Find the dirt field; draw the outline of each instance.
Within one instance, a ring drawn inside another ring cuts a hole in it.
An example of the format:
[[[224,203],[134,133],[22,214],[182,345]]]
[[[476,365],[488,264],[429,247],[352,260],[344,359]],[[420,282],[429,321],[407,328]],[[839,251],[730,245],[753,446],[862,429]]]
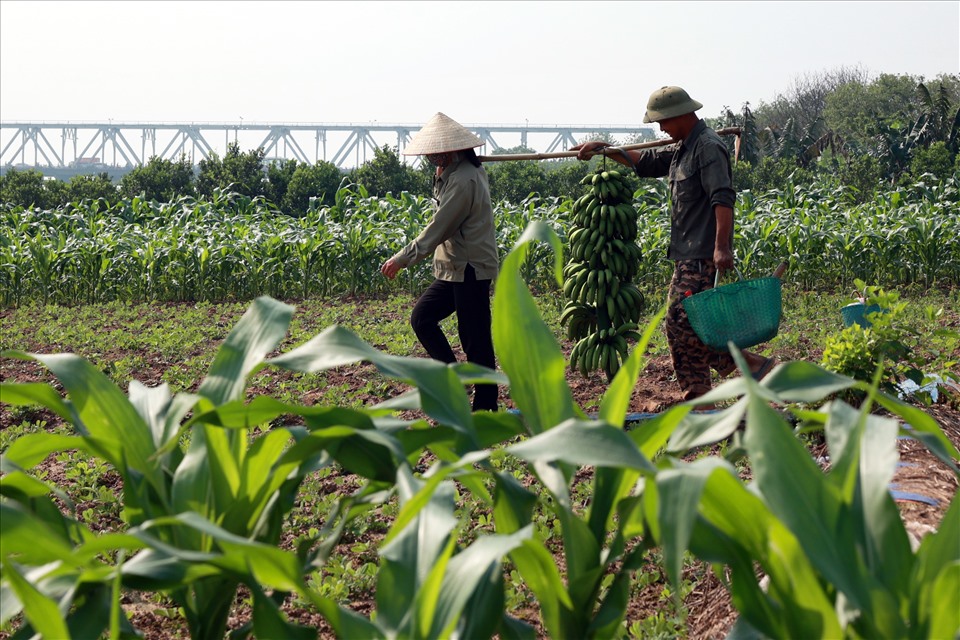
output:
[[[897,502],[908,530],[921,537],[937,528],[947,508],[956,495],[958,483],[954,473],[916,441],[900,439],[901,463],[893,482],[900,498]],[[686,624],[690,638],[721,638],[731,628],[736,616],[725,589],[706,566],[688,568],[697,587],[683,600],[688,613]],[[676,404],[680,399],[669,358],[661,355],[649,362],[635,387],[630,408],[631,413],[656,413]],[[135,625],[148,638],[162,640],[185,637],[186,629],[180,620],[173,618],[154,600],[140,599],[136,593],[126,597],[125,608]],[[960,448],[960,392],[943,394],[943,402],[927,409],[956,447]],[[568,371],[568,383],[577,402],[588,411],[594,410],[607,385],[601,374],[595,373],[587,379]],[[665,580],[646,589],[629,604],[628,621],[640,620],[657,613],[662,604],[659,594]],[[3,361],[2,373],[5,381],[39,381],[46,377],[35,364],[8,360]],[[328,382],[359,389],[365,382],[366,372],[373,372],[372,366],[366,365],[328,373]],[[319,628],[321,637],[333,637],[328,625],[320,616],[294,607],[283,607],[290,618]],[[158,384],[162,371],[147,364],[138,379],[147,385]],[[230,627],[239,626],[249,617],[249,610],[242,602],[242,592]],[[375,605],[372,592],[369,597],[349,604],[354,610],[369,615]],[[49,481],[56,482],[63,469],[48,461],[44,465]],[[8,428],[11,423],[8,407],[0,407],[0,428]],[[344,543],[337,548],[343,562],[349,562],[352,544]],[[530,610],[521,616],[539,628],[536,610]],[[506,390],[501,390],[501,403],[507,408],[514,408]],[[258,393],[270,394],[270,388],[257,388]],[[781,360],[788,359],[790,354],[774,354]],[[23,345],[23,349],[30,350],[35,346]],[[54,420],[52,413],[43,419]],[[107,527],[120,523],[103,523]],[[815,458],[821,452],[811,451]],[[370,398],[374,402],[385,398]],[[111,356],[122,357],[122,352]]]

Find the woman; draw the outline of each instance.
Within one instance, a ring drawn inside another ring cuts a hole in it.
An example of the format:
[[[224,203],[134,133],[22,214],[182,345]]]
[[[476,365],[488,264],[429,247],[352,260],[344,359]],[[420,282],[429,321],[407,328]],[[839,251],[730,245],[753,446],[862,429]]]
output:
[[[460,341],[468,362],[495,369],[495,357],[492,338],[490,297],[491,283],[497,276],[499,264],[488,178],[473,149],[484,144],[475,134],[442,113],[438,113],[412,138],[403,155],[422,155],[435,166],[434,193],[437,205],[432,219],[417,237],[382,265],[381,271],[386,278],[393,279],[401,268],[413,266],[432,254],[435,280],[419,298],[411,314],[411,326],[431,358],[450,364],[456,362],[456,357],[439,323],[456,312]],[[474,391],[473,410],[497,410],[498,390],[496,384],[477,384]]]

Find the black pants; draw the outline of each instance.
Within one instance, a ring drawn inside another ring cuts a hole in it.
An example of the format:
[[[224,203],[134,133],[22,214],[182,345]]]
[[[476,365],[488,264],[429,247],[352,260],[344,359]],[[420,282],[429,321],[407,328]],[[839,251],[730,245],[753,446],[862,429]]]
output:
[[[434,281],[421,296],[414,307],[411,317],[411,325],[417,337],[431,358],[449,364],[456,362],[456,357],[445,335],[438,324],[456,312],[459,336],[467,361],[492,369],[496,367],[491,327],[490,280],[477,281],[473,266],[467,265],[464,282]],[[473,404],[473,410],[497,410],[498,389],[496,384],[475,385]]]

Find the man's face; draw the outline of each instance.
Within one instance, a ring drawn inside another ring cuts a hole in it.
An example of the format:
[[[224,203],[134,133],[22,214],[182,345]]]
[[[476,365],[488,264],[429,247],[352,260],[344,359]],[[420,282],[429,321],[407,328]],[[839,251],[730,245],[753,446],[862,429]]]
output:
[[[676,116],[678,117],[668,118],[658,122],[661,131],[665,133],[675,140],[680,138],[680,133],[682,128],[681,121],[682,116]]]

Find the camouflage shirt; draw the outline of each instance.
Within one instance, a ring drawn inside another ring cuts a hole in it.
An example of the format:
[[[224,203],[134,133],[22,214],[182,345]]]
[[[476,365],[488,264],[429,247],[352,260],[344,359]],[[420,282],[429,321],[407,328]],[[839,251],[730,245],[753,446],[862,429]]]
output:
[[[644,150],[634,169],[639,177],[668,177],[671,195],[671,235],[667,258],[671,260],[713,259],[716,237],[716,218],[714,207],[718,205],[734,208],[736,193],[732,186],[732,170],[727,149],[720,137],[701,119],[685,140],[676,145],[658,149]],[[733,246],[732,229],[729,246]]]

